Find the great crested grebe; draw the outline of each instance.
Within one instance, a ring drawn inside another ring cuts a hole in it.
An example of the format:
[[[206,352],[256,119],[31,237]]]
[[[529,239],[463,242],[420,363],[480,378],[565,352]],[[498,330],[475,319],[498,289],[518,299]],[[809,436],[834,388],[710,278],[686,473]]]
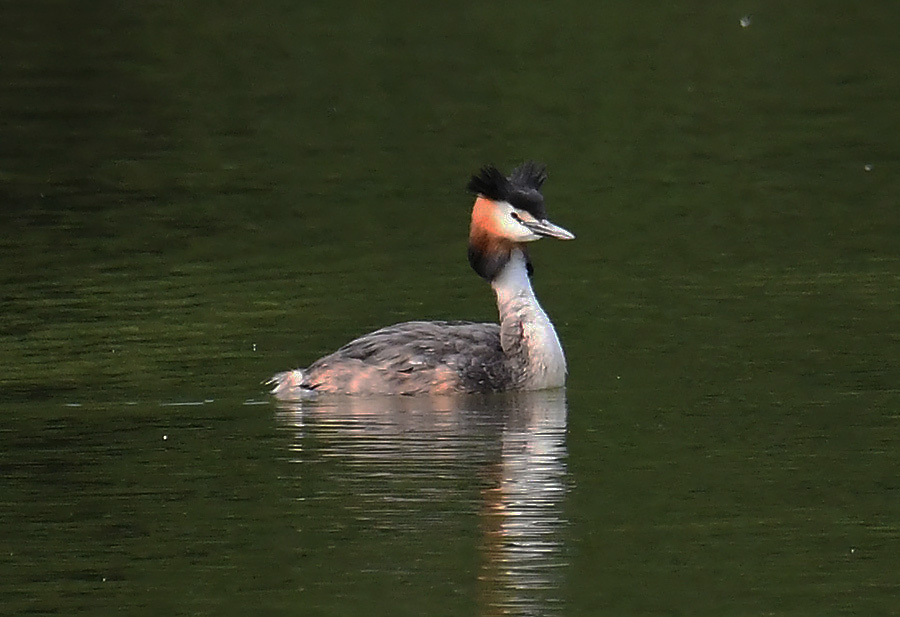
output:
[[[548,389],[564,386],[566,375],[565,356],[554,327],[537,300],[529,280],[533,270],[525,244],[546,236],[566,240],[575,238],[572,233],[548,221],[541,189],[547,177],[544,166],[527,161],[506,177],[493,166],[486,166],[468,182],[468,189],[477,195],[471,218],[468,254],[470,266],[491,284],[497,299],[501,324],[454,321],[412,321],[389,326],[355,339],[331,354],[317,360],[307,368],[277,373],[268,383],[275,385],[271,393],[280,398],[295,399],[317,394],[384,394],[467,393]]]

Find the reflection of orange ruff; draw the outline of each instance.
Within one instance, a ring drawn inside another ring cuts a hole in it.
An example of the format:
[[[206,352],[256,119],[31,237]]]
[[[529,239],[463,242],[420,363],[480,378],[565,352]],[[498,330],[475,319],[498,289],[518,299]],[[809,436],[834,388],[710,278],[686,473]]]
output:
[[[495,461],[487,468],[489,481],[493,486],[482,490],[481,528],[482,532],[482,542],[479,592],[482,614],[488,617],[508,614],[504,606],[508,591],[504,584],[504,562],[497,557],[503,554],[503,545],[506,540],[503,530],[505,513],[502,461]]]

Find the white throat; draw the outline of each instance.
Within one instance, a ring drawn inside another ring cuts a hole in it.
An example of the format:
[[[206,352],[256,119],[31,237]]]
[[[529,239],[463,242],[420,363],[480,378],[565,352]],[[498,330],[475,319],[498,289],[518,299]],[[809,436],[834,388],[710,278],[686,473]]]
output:
[[[533,390],[561,387],[565,384],[566,362],[562,347],[552,323],[538,302],[531,285],[524,253],[519,249],[513,249],[508,262],[491,283],[496,294],[501,324],[501,344],[504,351],[513,363],[522,366],[522,389]]]

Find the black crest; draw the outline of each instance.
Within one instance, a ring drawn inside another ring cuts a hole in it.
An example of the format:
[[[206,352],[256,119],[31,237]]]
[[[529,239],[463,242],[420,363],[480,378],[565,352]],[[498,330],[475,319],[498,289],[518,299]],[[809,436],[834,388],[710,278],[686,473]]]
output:
[[[545,167],[533,161],[528,161],[513,170],[509,177],[505,177],[495,166],[486,166],[481,169],[479,174],[472,177],[467,186],[469,191],[495,201],[504,201],[519,209],[527,211],[539,219],[546,219],[546,213],[543,197],[540,191],[543,184],[547,178]]]
[[[513,170],[509,178],[511,183],[524,188],[528,188],[539,191],[547,178],[546,167],[533,161],[528,161]]]

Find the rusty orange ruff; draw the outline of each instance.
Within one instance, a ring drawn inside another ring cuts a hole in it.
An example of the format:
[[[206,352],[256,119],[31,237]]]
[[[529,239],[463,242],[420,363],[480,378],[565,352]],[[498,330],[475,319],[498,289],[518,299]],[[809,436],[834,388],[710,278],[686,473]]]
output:
[[[476,200],[473,208],[470,228],[469,243],[484,253],[509,252],[515,243],[503,237],[499,228],[496,214],[498,203],[480,195]]]

